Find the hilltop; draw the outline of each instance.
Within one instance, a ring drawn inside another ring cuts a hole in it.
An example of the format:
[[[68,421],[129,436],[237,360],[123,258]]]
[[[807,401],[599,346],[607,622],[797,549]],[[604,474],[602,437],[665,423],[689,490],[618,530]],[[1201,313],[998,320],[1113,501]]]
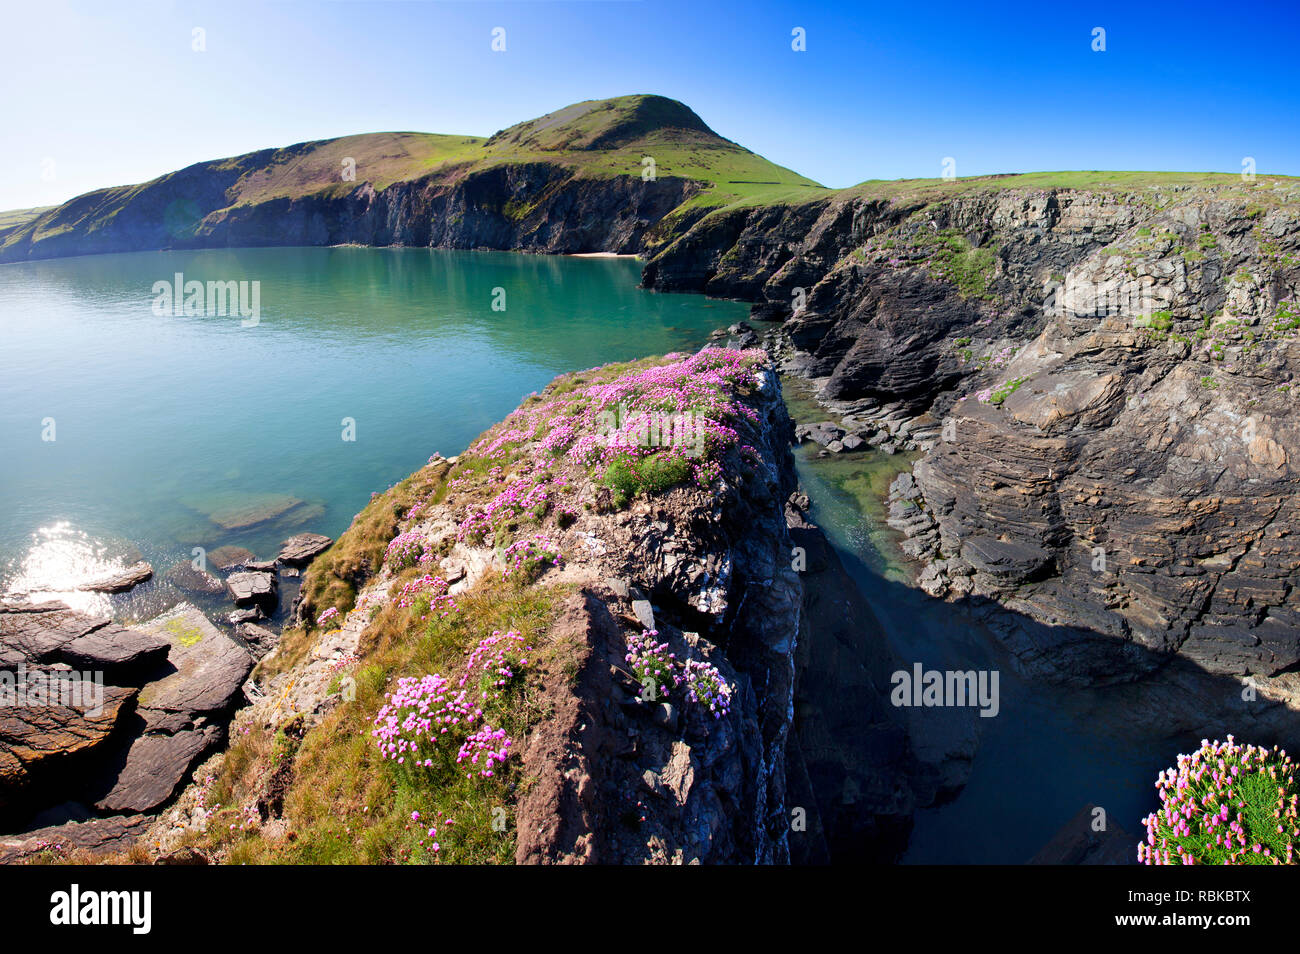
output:
[[[689,107],[661,96],[636,95],[579,103],[498,132],[489,138],[413,132],[382,132],[301,143],[196,164],[141,184],[96,190],[49,209],[23,210],[0,214],[0,262],[115,251],[238,245],[331,244],[439,244],[451,247],[536,247],[526,226],[542,226],[560,192],[597,193],[617,179],[621,205],[634,204],[633,216],[650,225],[683,204],[709,207],[788,194],[821,194],[830,191],[715,134]],[[608,232],[576,237],[551,251],[599,251],[613,238]],[[473,219],[474,227],[455,229],[456,215]],[[597,214],[610,214],[596,197]]]

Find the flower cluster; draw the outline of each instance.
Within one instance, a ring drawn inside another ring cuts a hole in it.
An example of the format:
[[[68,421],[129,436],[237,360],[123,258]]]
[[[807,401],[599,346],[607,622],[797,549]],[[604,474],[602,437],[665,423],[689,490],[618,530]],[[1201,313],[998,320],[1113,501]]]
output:
[[[546,483],[529,476],[516,476],[509,481],[504,489],[486,505],[472,510],[460,524],[457,534],[458,540],[476,542],[486,539],[488,533],[504,525],[525,512],[539,518],[544,515],[549,505],[550,488]]]
[[[422,619],[431,614],[444,618],[459,609],[455,599],[447,594],[449,585],[444,578],[425,574],[402,585],[397,598],[397,606],[404,608],[419,607]]]
[[[340,618],[340,611],[335,607],[329,607],[318,616],[316,622],[319,627],[323,627],[334,622]]]
[[[667,643],[656,640],[658,630],[645,630],[640,634],[627,638],[627,652],[625,659],[643,689],[648,691],[648,697],[655,700],[681,685],[682,680],[675,654],[670,651]]]
[[[482,728],[468,736],[459,749],[456,758],[458,765],[467,761],[478,768],[478,774],[483,777],[493,777],[495,765],[503,764],[508,757],[512,742],[503,729],[494,729],[485,724]]]
[[[491,777],[508,756],[513,742],[502,728],[491,725],[482,706],[500,698],[502,688],[528,663],[524,653],[531,651],[519,634],[494,632],[471,652],[464,672],[455,688],[440,674],[400,678],[374,719],[372,732],[382,756],[401,764],[432,768],[445,738],[458,746],[455,758],[457,765],[467,762],[473,767],[466,776]]]
[[[706,706],[715,719],[719,719],[729,714],[733,690],[713,664],[697,660],[689,659],[685,662],[683,676],[689,701]]]
[[[486,506],[469,509],[457,534],[460,540],[478,541],[527,511],[541,518],[549,502],[533,475],[558,461],[579,466],[599,481],[610,464],[634,462],[665,453],[698,459],[738,444],[738,433],[727,422],[742,419],[757,422],[756,411],[733,396],[752,380],[753,369],[763,352],[708,347],[695,355],[668,355],[668,363],[632,371],[604,383],[593,384],[552,401],[532,399],[514,413],[492,437],[475,443],[466,452],[482,458],[517,460],[524,449],[522,470],[512,475],[507,488]],[[720,471],[710,467],[693,472],[697,480],[713,480]],[[693,474],[690,468],[679,468],[683,477]]]
[[[532,581],[547,567],[559,567],[562,563],[560,549],[543,534],[536,534],[530,537],[517,541],[506,548],[503,555],[506,566],[504,573],[508,576],[517,571],[527,580]]]
[[[533,648],[527,645],[521,634],[511,631],[504,633],[495,630],[492,635],[482,640],[468,655],[464,672],[458,684],[459,689],[471,684],[470,688],[477,688],[483,701],[500,699],[501,691],[516,674],[517,670],[527,666],[527,655]]]
[[[385,558],[389,564],[399,570],[418,565],[425,559],[426,551],[425,541],[421,535],[415,532],[408,531],[399,534],[387,546]]]
[[[410,755],[416,765],[433,766],[427,746],[468,718],[474,721],[481,717],[481,711],[468,708],[464,693],[452,693],[446,679],[438,673],[421,677],[400,677],[394,691],[386,694],[386,701],[376,716],[372,732],[384,757],[403,764]]]
[[[1146,842],[1138,846],[1138,861],[1150,865],[1191,864],[1295,864],[1295,843],[1300,834],[1300,788],[1297,784],[1296,766],[1283,750],[1239,745],[1230,734],[1225,742],[1202,740],[1201,748],[1191,755],[1179,755],[1176,767],[1161,772],[1156,783],[1162,807],[1144,820],[1147,830]]]

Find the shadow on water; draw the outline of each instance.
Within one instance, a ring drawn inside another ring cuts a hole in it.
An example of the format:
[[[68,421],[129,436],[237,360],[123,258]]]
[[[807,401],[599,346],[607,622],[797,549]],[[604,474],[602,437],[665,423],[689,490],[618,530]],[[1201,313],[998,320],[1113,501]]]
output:
[[[910,462],[875,451],[820,459],[806,445],[795,452],[801,484],[813,501],[809,516],[819,529],[792,529],[793,542],[808,552],[806,611],[796,692],[796,733],[826,844],[805,854],[808,861],[1013,864],[1029,861],[1088,803],[1104,808],[1110,829],[1119,828],[1136,845],[1144,816],[1158,806],[1154,785],[1157,774],[1205,738],[1224,738],[1229,732],[1244,741],[1293,749],[1300,736],[1300,713],[1264,699],[1245,701],[1241,679],[1212,674],[1181,658],[1159,657],[1100,634],[1048,627],[983,600],[941,601],[910,585],[911,571],[896,557],[899,535],[885,524],[880,489]],[[1154,669],[1146,678],[1104,686],[1079,687],[1024,674],[995,631],[1019,625],[1040,645],[1085,639],[1103,656],[1116,656],[1115,678]],[[999,691],[997,715],[982,718],[977,707],[895,707],[889,703],[893,672],[910,671],[917,662],[926,670],[996,671]]]

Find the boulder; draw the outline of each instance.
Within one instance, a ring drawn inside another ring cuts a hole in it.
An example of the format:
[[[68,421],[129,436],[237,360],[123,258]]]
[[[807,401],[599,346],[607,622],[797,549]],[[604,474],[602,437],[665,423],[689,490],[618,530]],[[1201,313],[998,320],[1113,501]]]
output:
[[[632,600],[632,611],[645,630],[655,630],[655,618],[652,606],[648,600],[642,599]]]
[[[122,708],[136,693],[136,689],[105,685],[97,708],[93,708],[95,699],[84,700],[81,705],[0,705],[0,808],[5,807],[18,788],[40,780],[38,775],[54,765],[62,765],[67,758],[102,744],[114,729]],[[20,674],[21,684],[13,687],[15,693],[21,688],[25,698],[31,698],[38,686],[44,691],[52,679],[67,678],[66,670],[57,670],[50,667],[27,667]]]
[[[248,645],[250,653],[257,659],[262,658],[275,648],[280,638],[278,634],[270,630],[252,623],[244,622],[235,627],[238,634]]]
[[[235,573],[227,578],[226,584],[237,606],[242,607],[256,605],[266,608],[273,608],[277,600],[277,582],[274,574],[265,572],[245,571]]]
[[[253,606],[248,608],[238,609],[227,615],[227,619],[230,624],[236,626],[247,623],[255,623],[266,618],[266,616],[258,606]]]

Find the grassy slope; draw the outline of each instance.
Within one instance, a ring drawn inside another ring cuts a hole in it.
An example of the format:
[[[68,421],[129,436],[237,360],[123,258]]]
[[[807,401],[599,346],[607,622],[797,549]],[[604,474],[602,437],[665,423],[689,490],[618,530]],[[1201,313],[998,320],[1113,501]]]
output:
[[[55,207],[50,206],[46,207],[38,207],[5,211],[0,211],[0,232],[19,227],[27,224]]]

